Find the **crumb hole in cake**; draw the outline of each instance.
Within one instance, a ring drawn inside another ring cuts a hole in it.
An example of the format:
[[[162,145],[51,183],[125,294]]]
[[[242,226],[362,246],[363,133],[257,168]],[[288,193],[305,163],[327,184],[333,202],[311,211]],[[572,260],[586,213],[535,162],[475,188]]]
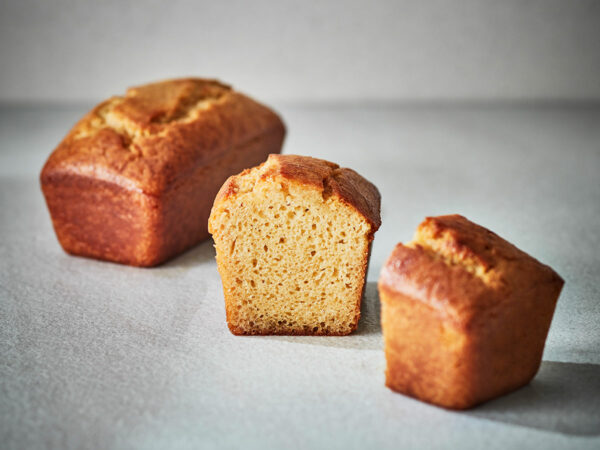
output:
[[[330,333],[341,334],[347,332],[356,320],[356,303],[363,281],[356,279],[364,269],[364,254],[368,246],[368,224],[352,210],[341,208],[332,197],[324,204],[306,197],[305,193],[295,190],[286,196],[270,194],[265,205],[265,192],[261,190],[244,197],[245,208],[233,217],[223,219],[229,222],[223,231],[223,236],[237,237],[234,258],[228,260],[232,271],[233,289],[239,299],[248,299],[251,303],[242,306],[239,313],[247,327],[261,332]]]

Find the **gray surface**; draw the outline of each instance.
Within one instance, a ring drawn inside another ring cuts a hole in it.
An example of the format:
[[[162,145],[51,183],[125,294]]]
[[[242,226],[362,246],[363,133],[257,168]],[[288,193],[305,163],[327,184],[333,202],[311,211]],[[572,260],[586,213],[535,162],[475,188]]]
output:
[[[234,337],[226,329],[222,296],[211,243],[205,243],[158,269],[140,269],[66,256],[56,242],[36,178],[47,154],[85,108],[48,106],[35,108],[2,108],[0,112],[0,440],[6,448],[196,448],[202,446],[224,448],[372,448],[598,448],[600,444],[600,311],[598,280],[600,276],[600,107],[545,108],[496,106],[394,107],[280,107],[290,130],[285,152],[320,156],[354,168],[378,184],[383,196],[383,226],[376,236],[360,328],[355,335],[340,338],[290,337]],[[448,412],[393,393],[383,386],[384,365],[375,282],[383,261],[395,243],[409,238],[424,215],[458,212],[490,228],[553,267],[567,280],[558,304],[540,372],[529,386],[466,413]]]
[[[329,0],[311,1],[283,0],[175,0],[165,1],[105,0],[3,0],[0,4],[0,100],[86,100],[109,97],[129,85],[161,78],[193,74],[216,75],[263,100],[304,100],[425,99],[600,99],[600,3],[596,0],[376,0]]]

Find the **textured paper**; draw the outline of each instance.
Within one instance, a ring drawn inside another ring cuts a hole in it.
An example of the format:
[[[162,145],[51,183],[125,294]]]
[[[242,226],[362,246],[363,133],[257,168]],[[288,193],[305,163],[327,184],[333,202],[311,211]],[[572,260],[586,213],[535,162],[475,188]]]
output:
[[[5,448],[441,448],[600,448],[599,232],[600,228],[600,112],[594,109],[518,109],[503,107],[371,108],[281,108],[290,130],[285,152],[320,156],[356,169],[379,187],[383,198],[383,225],[376,236],[359,331],[349,337],[234,337],[225,326],[223,299],[211,241],[205,243],[159,268],[140,269],[68,256],[58,247],[36,178],[47,154],[83,110],[78,108],[0,109],[0,447]],[[409,240],[423,216],[458,212],[491,229],[557,270],[567,280],[551,329],[540,373],[529,386],[470,411],[457,413],[430,406],[386,390],[376,280],[384,260],[397,242]]]

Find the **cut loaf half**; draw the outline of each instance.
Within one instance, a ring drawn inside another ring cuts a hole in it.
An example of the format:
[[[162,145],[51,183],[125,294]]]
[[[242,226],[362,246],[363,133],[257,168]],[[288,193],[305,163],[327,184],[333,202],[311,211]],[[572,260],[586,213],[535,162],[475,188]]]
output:
[[[216,258],[223,285],[228,326],[234,334],[345,335],[357,329],[360,307],[372,239],[380,224],[380,196],[376,187],[354,171],[323,160],[301,156],[272,154],[264,164],[228,178],[216,198],[209,221],[209,230],[216,244]]]

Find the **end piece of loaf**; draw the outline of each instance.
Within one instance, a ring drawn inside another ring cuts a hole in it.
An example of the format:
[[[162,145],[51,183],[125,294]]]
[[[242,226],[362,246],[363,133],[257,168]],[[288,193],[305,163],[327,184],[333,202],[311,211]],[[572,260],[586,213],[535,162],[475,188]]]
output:
[[[490,231],[458,215],[428,217],[419,227],[413,241],[405,245],[398,244],[383,267],[379,282],[379,289],[382,306],[382,322],[387,363],[386,384],[392,389],[430,403],[453,409],[465,409],[523,386],[533,378],[539,368],[545,342],[557,300],[564,282],[553,270]]]
[[[347,335],[356,329],[360,315],[360,306],[372,239],[380,224],[380,195],[375,186],[353,171],[323,160],[293,155],[271,155],[264,164],[229,178],[218,194],[211,213],[209,228],[215,242],[217,262],[223,285],[228,326],[234,334]]]
[[[41,173],[41,184],[57,236],[64,250],[72,254],[140,266],[156,265],[174,256],[208,237],[207,221],[215,195],[228,176],[264,161],[268,154],[280,152],[285,132],[283,123],[273,111],[217,81],[192,78],[165,81],[132,88],[123,96],[110,98],[97,106],[78,122],[49,157]]]

